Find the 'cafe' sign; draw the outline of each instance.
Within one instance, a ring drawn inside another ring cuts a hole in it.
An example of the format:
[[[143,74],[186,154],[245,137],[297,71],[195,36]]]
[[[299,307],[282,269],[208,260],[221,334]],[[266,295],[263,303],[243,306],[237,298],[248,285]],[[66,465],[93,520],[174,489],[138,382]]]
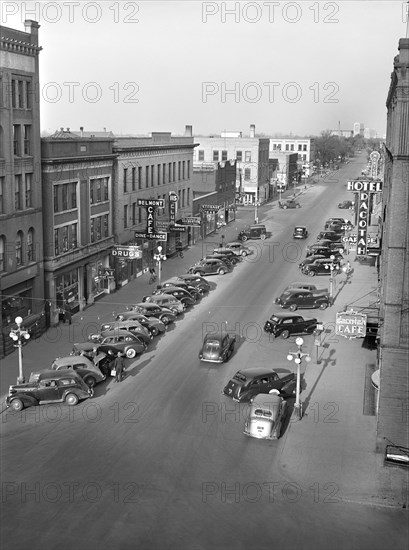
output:
[[[339,335],[349,339],[358,337],[365,338],[366,334],[366,329],[367,315],[358,313],[352,310],[347,311],[336,314],[336,335]]]

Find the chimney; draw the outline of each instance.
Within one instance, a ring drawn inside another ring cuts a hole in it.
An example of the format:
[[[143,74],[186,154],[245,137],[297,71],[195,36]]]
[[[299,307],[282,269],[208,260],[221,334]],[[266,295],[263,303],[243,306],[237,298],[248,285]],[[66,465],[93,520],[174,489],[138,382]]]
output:
[[[66,130],[68,132],[70,132],[70,128],[67,127]]]
[[[80,134],[82,138],[83,136],[84,127],[80,127]]]
[[[185,125],[185,134],[183,134],[187,137],[192,137],[192,125]]]
[[[250,138],[254,138],[255,136],[255,126],[256,125],[252,124],[250,126]]]

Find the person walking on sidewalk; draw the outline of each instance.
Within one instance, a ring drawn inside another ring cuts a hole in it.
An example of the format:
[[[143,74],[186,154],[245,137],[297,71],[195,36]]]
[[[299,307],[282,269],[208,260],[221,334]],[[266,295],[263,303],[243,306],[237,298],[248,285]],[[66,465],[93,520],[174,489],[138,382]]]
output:
[[[64,325],[67,321],[70,326],[72,323],[72,315],[70,306],[67,303],[64,308]]]
[[[121,382],[123,377],[123,373],[125,368],[125,362],[123,357],[120,352],[118,352],[114,363],[115,375],[115,382]]]

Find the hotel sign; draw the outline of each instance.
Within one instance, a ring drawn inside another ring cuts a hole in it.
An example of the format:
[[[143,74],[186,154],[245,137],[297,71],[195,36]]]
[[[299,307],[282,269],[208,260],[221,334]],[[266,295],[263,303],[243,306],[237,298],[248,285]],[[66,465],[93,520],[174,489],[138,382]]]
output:
[[[358,205],[357,248],[357,256],[363,256],[367,255],[367,251],[368,237],[367,233],[368,229],[369,209],[370,193],[382,192],[382,182],[379,180],[372,181],[366,180],[357,180],[355,181],[348,181],[347,186],[347,190],[359,193],[358,194]]]
[[[366,329],[367,315],[358,313],[351,310],[348,311],[339,313],[336,314],[336,335],[339,335],[349,339],[360,337],[360,338],[364,338],[366,335]]]

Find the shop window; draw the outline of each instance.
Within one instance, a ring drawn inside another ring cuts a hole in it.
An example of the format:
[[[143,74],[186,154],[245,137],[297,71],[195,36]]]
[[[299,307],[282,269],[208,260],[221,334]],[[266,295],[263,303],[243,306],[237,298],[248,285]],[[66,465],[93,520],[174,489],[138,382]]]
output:
[[[32,292],[30,288],[16,295],[10,296],[4,295],[1,297],[2,317],[3,327],[14,323],[16,317],[20,316],[24,319],[32,309]]]

